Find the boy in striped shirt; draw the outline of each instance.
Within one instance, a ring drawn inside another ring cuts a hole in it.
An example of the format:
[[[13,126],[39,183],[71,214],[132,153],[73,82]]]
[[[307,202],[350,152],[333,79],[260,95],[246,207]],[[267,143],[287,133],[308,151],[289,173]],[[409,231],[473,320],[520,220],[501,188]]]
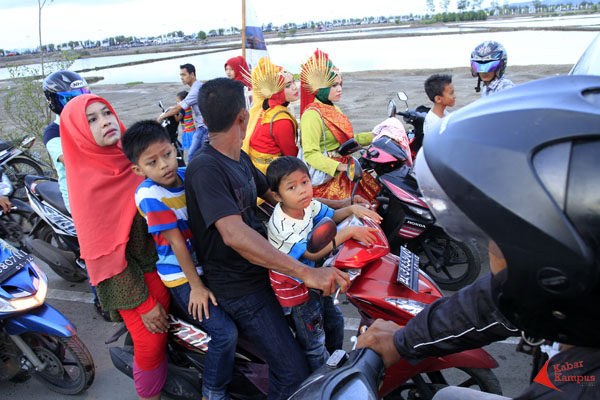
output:
[[[172,297],[172,304],[184,315],[199,321],[199,325],[207,331],[211,338],[208,344],[202,389],[203,399],[222,399],[229,398],[226,392],[227,386],[231,380],[237,339],[237,328],[229,316],[217,304],[215,296],[204,284],[201,278],[202,268],[197,263],[192,243],[192,235],[188,223],[188,217],[184,187],[185,168],[178,168],[175,149],[166,130],[157,121],[139,121],[128,129],[122,139],[123,152],[133,164],[134,173],[147,177],[136,190],[135,199],[139,212],[147,219],[149,233],[153,236],[158,254],[157,269],[163,283],[168,287]]]
[[[314,266],[314,262],[322,258],[332,251],[332,243],[317,253],[307,252],[307,238],[313,227],[324,217],[329,217],[338,222],[353,214],[360,218],[367,216],[378,222],[382,219],[377,213],[359,205],[354,205],[336,210],[332,209],[313,198],[313,191],[308,169],[305,163],[296,157],[285,156],[277,159],[269,165],[266,175],[269,187],[278,202],[268,224],[268,240],[278,249],[308,265]],[[296,332],[296,337],[306,356],[311,371],[317,370],[327,359],[330,352],[343,346],[343,316],[339,307],[335,306],[331,297],[322,297],[316,291],[308,290],[303,282],[295,278],[270,270],[270,279],[272,288],[286,315],[290,315]],[[370,245],[375,241],[374,228],[350,226],[339,231],[335,238],[336,243],[340,244],[351,238]]]

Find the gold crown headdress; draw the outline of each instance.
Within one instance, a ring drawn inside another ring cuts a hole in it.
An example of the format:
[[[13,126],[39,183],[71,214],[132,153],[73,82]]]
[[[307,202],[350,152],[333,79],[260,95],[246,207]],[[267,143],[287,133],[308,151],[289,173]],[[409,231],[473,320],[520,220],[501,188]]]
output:
[[[286,78],[291,74],[271,62],[269,57],[264,57],[259,60],[258,65],[253,68],[251,78],[247,80],[251,83],[253,90],[253,94],[255,98],[254,102],[270,98],[275,94],[281,92],[285,86]]]
[[[338,74],[338,70],[328,58],[327,54],[319,50],[317,50],[314,55],[309,58],[301,67],[301,81],[306,84],[311,93],[315,93],[322,88],[332,87]]]

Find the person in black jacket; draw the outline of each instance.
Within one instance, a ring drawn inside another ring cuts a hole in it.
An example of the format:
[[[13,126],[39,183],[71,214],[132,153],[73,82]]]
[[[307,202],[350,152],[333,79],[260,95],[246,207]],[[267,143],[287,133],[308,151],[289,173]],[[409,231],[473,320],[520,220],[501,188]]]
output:
[[[462,240],[475,238],[489,249],[491,273],[450,297],[439,299],[413,318],[403,329],[394,323],[378,320],[359,339],[358,346],[371,348],[381,355],[386,366],[392,365],[402,357],[412,364],[431,356],[439,356],[479,347],[521,333],[562,343],[561,351],[547,362],[545,383],[533,383],[517,399],[593,399],[600,393],[600,222],[600,113],[598,90],[600,77],[584,76],[563,76],[528,83],[472,104],[452,114],[437,132],[427,137],[415,167],[420,188],[438,221],[451,236]],[[445,388],[435,395],[434,400],[499,398],[462,388]]]

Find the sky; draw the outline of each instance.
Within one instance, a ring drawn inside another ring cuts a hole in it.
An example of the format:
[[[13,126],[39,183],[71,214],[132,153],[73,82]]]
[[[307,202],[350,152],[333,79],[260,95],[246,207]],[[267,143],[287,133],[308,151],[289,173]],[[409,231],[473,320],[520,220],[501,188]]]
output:
[[[187,34],[234,26],[241,28],[241,0],[191,0],[181,1],[147,0],[48,0],[42,10],[42,44],[84,40],[98,40],[118,35],[131,36],[156,36],[166,33],[180,30]],[[412,13],[426,13],[426,0],[375,0],[371,1],[347,0],[304,0],[288,1],[246,0],[253,2],[257,17],[265,23],[271,22],[277,25],[289,22],[300,22],[376,16],[402,15]],[[38,31],[38,0],[0,0],[0,48],[9,50],[35,47],[39,44]],[[450,9],[455,8],[456,0],[451,0]]]

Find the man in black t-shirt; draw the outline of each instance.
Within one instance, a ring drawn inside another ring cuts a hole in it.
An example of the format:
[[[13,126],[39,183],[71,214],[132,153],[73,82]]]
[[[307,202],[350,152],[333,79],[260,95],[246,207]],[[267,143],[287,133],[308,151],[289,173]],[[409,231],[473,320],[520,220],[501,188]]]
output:
[[[332,293],[338,284],[344,292],[349,283],[348,275],[334,268],[311,268],[277,250],[265,238],[264,228],[256,216],[257,195],[275,205],[275,200],[267,185],[265,176],[254,167],[250,159],[241,149],[248,121],[242,82],[220,78],[206,82],[199,91],[199,106],[209,131],[209,143],[201,149],[188,166],[185,178],[185,187],[189,222],[198,259],[205,271],[204,280],[217,298],[219,304],[235,321],[241,334],[252,340],[269,363],[270,379],[268,399],[286,399],[309,374],[305,358],[289,329],[281,308],[270,287],[268,268],[302,280],[309,287],[322,290],[324,295]]]

